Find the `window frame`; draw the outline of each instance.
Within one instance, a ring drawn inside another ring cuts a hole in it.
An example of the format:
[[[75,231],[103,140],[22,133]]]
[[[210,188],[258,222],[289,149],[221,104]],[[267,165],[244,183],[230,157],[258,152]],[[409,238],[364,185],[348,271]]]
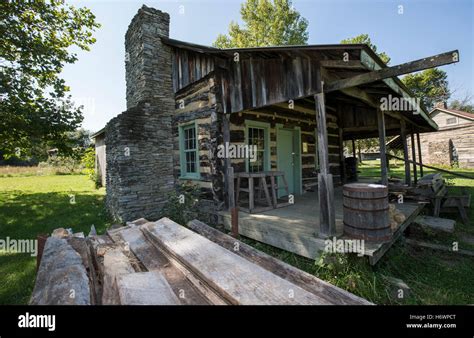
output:
[[[263,151],[264,155],[263,162],[263,171],[270,171],[271,169],[270,143],[270,123],[259,121],[249,120],[245,120],[245,145],[249,146],[249,128],[258,128],[264,130],[264,147]],[[250,167],[250,159],[246,157],[245,162],[245,169],[248,174]]]
[[[446,125],[450,125],[457,124],[457,118],[455,117],[449,117],[447,118],[446,119]],[[450,120],[455,122],[449,123],[451,122],[447,122]]]
[[[201,179],[200,170],[199,150],[198,127],[196,121],[191,121],[191,122],[180,124],[178,128],[179,139],[180,165],[180,179],[188,179],[199,180]],[[191,129],[194,128],[195,134],[195,146],[194,150],[195,156],[195,164],[196,172],[187,172],[186,153],[194,151],[192,150],[185,151],[185,130]]]

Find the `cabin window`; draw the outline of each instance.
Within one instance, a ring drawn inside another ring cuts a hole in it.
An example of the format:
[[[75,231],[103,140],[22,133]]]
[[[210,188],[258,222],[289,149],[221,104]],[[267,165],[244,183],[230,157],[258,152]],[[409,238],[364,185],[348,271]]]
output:
[[[197,137],[197,126],[195,122],[185,125],[179,127],[180,151],[180,156],[181,178],[200,179],[199,168],[198,140]]]
[[[447,118],[446,123],[447,124],[456,124],[457,120],[454,116],[453,118]]]
[[[253,159],[246,158],[246,168],[248,172],[257,172],[266,171],[270,170],[269,158],[269,126],[267,123],[254,121],[246,121],[246,143],[249,147],[253,147],[256,151]]]

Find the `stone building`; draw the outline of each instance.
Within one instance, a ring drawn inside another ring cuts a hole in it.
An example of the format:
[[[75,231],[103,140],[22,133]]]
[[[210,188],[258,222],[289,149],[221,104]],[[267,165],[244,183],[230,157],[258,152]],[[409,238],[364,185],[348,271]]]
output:
[[[457,166],[464,168],[474,168],[474,114],[462,111],[447,108],[445,102],[441,102],[436,104],[435,108],[430,112],[430,116],[437,124],[439,129],[435,132],[420,134],[420,138],[421,152],[416,153],[418,162],[421,154],[422,162],[429,165]],[[401,149],[401,142],[396,138],[388,143],[388,146],[395,149]],[[407,137],[407,143],[411,145],[411,139]],[[409,157],[411,160],[412,156],[410,153]]]

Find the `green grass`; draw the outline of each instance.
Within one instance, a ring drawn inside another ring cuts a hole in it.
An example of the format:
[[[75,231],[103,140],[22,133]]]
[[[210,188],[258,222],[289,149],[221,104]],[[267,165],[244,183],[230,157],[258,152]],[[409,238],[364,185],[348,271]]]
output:
[[[93,224],[99,233],[104,231],[110,222],[105,211],[103,202],[105,189],[94,189],[94,183],[85,175],[50,175],[48,176],[0,177],[0,239],[35,239],[38,234],[47,234],[60,227],[67,228],[72,228],[74,232],[82,231],[87,235]],[[31,294],[34,283],[36,264],[36,257],[32,257],[26,253],[14,253],[2,251],[0,255],[0,304],[26,304]],[[70,203],[73,197],[76,203]]]

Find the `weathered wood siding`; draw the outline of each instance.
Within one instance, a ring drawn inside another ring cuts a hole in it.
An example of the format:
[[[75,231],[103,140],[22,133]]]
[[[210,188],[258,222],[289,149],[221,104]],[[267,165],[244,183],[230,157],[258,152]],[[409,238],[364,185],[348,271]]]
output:
[[[420,138],[423,163],[435,165],[439,164],[448,165],[453,165],[455,159],[452,155],[453,148],[457,156],[459,167],[474,168],[474,124],[462,126],[455,129],[450,129],[429,133],[420,134]],[[410,136],[407,140],[410,148]]]
[[[238,61],[228,60],[224,66],[225,70],[217,73],[222,87],[223,112],[227,113],[237,112],[287,101],[293,99],[310,96],[318,90],[321,79],[319,72],[319,61],[308,57],[293,57],[255,58],[243,58]]]
[[[173,51],[173,61],[172,65],[173,77],[173,87],[175,92],[176,92],[194,82],[198,81],[214,70],[214,58],[205,54],[184,49],[174,48]]]
[[[462,125],[471,124],[473,124],[474,122],[468,119],[463,118],[455,115],[452,115],[438,110],[429,116],[436,122],[439,128],[447,128],[454,127]],[[453,119],[453,123],[447,124],[448,119]]]

